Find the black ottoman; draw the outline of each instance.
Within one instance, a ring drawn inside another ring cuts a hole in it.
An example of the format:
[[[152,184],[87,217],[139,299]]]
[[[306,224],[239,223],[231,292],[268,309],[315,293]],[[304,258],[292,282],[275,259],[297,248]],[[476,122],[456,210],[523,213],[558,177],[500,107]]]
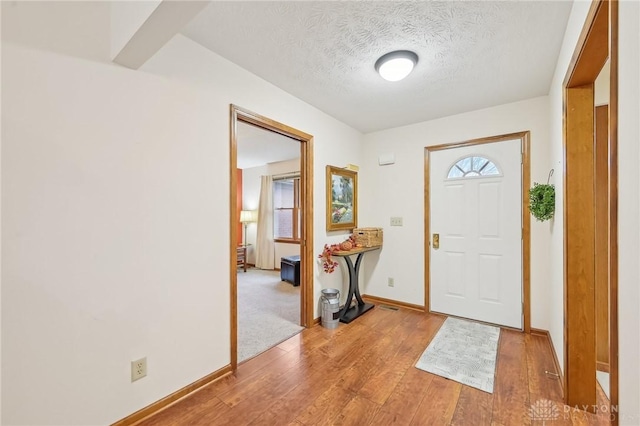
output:
[[[300,286],[300,255],[295,256],[281,257],[281,280],[286,281],[296,286]]]

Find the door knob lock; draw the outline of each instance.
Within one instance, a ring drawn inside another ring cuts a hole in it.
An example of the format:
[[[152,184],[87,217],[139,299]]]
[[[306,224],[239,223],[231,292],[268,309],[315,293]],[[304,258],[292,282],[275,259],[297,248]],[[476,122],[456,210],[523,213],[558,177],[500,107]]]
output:
[[[432,245],[434,249],[438,249],[439,247],[439,235],[438,233],[434,233],[432,239]]]

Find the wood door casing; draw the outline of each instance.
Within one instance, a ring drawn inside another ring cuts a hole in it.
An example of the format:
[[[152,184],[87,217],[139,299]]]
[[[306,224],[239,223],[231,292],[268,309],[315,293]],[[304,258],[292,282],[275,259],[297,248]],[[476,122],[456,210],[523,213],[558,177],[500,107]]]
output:
[[[237,198],[236,196],[237,214],[236,213],[237,226],[236,235],[239,236],[238,240],[235,244],[239,245],[243,242],[245,237],[243,234],[243,226],[240,220],[240,215],[243,208],[243,173],[242,169],[237,169]]]
[[[235,105],[231,104],[230,109],[230,202],[230,251],[233,255],[230,260],[230,363],[232,372],[237,369],[237,281],[236,246],[235,242],[239,240],[235,219],[239,214],[236,202],[237,182],[237,134],[236,123],[240,121],[283,135],[300,142],[300,166],[301,180],[300,195],[302,202],[302,229],[300,254],[301,258],[300,271],[301,276],[300,297],[300,324],[304,327],[311,327],[314,323],[314,280],[312,259],[314,258],[313,243],[313,136],[274,120]]]
[[[565,153],[566,163],[564,181],[564,187],[565,287],[564,297],[565,309],[565,379],[568,384],[565,388],[567,404],[571,406],[580,405],[591,406],[596,404],[595,347],[595,250],[594,137],[594,96],[593,83],[582,86],[567,88],[566,92],[567,114],[565,122]]]
[[[596,241],[595,248],[595,286],[596,330],[596,358],[598,370],[609,372],[609,260],[609,168],[608,153],[609,147],[608,104],[595,107],[595,212],[596,217],[595,222]]]
[[[609,169],[608,180],[608,211],[609,241],[608,245],[609,317],[609,342],[610,396],[611,410],[618,410],[618,369],[617,286],[617,141],[618,1],[593,0],[565,77],[563,114],[564,122],[564,263],[564,372],[565,404],[572,406],[583,406],[592,412],[596,402],[596,288],[595,284],[596,228],[595,201],[596,197],[594,83],[608,57],[611,64],[609,87],[608,165]],[[618,424],[618,416],[611,416],[611,424]]]

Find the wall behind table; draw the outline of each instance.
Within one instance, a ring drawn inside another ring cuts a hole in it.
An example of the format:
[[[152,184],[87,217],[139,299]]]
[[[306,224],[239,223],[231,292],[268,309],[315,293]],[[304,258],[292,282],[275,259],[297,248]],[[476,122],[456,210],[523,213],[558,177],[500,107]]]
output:
[[[375,226],[384,228],[384,245],[380,255],[366,258],[367,272],[365,293],[418,305],[424,305],[424,237],[424,169],[425,147],[529,130],[531,134],[531,181],[545,181],[549,172],[549,129],[548,100],[547,96],[373,133],[365,135],[365,153],[359,179],[361,194],[359,207],[361,226]],[[549,223],[539,223],[531,219],[531,289],[532,327],[548,329],[548,313],[546,300],[548,289],[548,269]],[[378,157],[387,153],[395,153],[395,165],[378,166]],[[403,227],[389,227],[391,216],[403,217]],[[387,287],[387,277],[394,277],[395,287]]]

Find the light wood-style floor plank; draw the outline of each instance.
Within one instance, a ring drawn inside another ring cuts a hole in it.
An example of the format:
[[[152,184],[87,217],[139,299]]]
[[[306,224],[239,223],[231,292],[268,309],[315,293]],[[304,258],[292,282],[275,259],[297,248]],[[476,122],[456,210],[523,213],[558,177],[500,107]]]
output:
[[[457,407],[451,425],[462,426],[473,425],[478,426],[491,424],[493,412],[493,395],[468,386],[463,386],[457,403]]]
[[[555,371],[555,365],[553,361],[551,349],[548,344],[547,338],[539,335],[524,335],[525,340],[529,385],[530,399],[532,403],[544,397],[551,400],[562,400],[562,390],[559,377],[552,374],[547,374],[547,372],[558,374],[559,372]]]
[[[372,424],[381,426],[390,425],[409,425],[415,414],[420,403],[426,394],[432,380],[435,376],[427,372],[414,368],[409,368],[405,373],[393,392],[382,407]]]
[[[330,424],[331,420],[336,417],[355,395],[354,393],[336,386],[332,386],[325,391],[320,397],[316,398],[313,402],[296,420],[301,423],[307,425],[315,425]]]
[[[431,381],[427,392],[420,404],[410,424],[415,426],[432,425],[449,425],[453,417],[462,387],[463,385],[459,383],[436,375]]]
[[[415,363],[431,341],[446,318],[442,315],[422,313],[405,309],[393,310],[376,308],[349,324],[340,324],[337,329],[330,330],[318,326],[308,329],[258,356],[241,364],[236,372],[214,382],[138,424],[144,426],[221,425],[290,426],[324,425],[474,425],[491,425],[502,426],[543,424],[539,419],[531,418],[531,405],[544,403],[558,414],[553,425],[608,425],[606,413],[598,415],[572,410],[563,405],[559,381],[544,371],[554,371],[553,354],[546,338],[503,328],[499,342],[494,392],[490,394],[415,368]],[[607,402],[600,390],[599,404]]]
[[[330,424],[335,425],[348,426],[359,426],[363,424],[368,425],[375,417],[380,407],[379,405],[363,397],[356,395],[349,402],[336,418],[332,420]]]
[[[501,329],[497,358],[496,375],[494,382],[494,398],[492,424],[508,426],[513,425],[528,425],[532,423],[529,414],[530,403],[529,398],[527,356],[525,344],[525,334],[516,331]]]

